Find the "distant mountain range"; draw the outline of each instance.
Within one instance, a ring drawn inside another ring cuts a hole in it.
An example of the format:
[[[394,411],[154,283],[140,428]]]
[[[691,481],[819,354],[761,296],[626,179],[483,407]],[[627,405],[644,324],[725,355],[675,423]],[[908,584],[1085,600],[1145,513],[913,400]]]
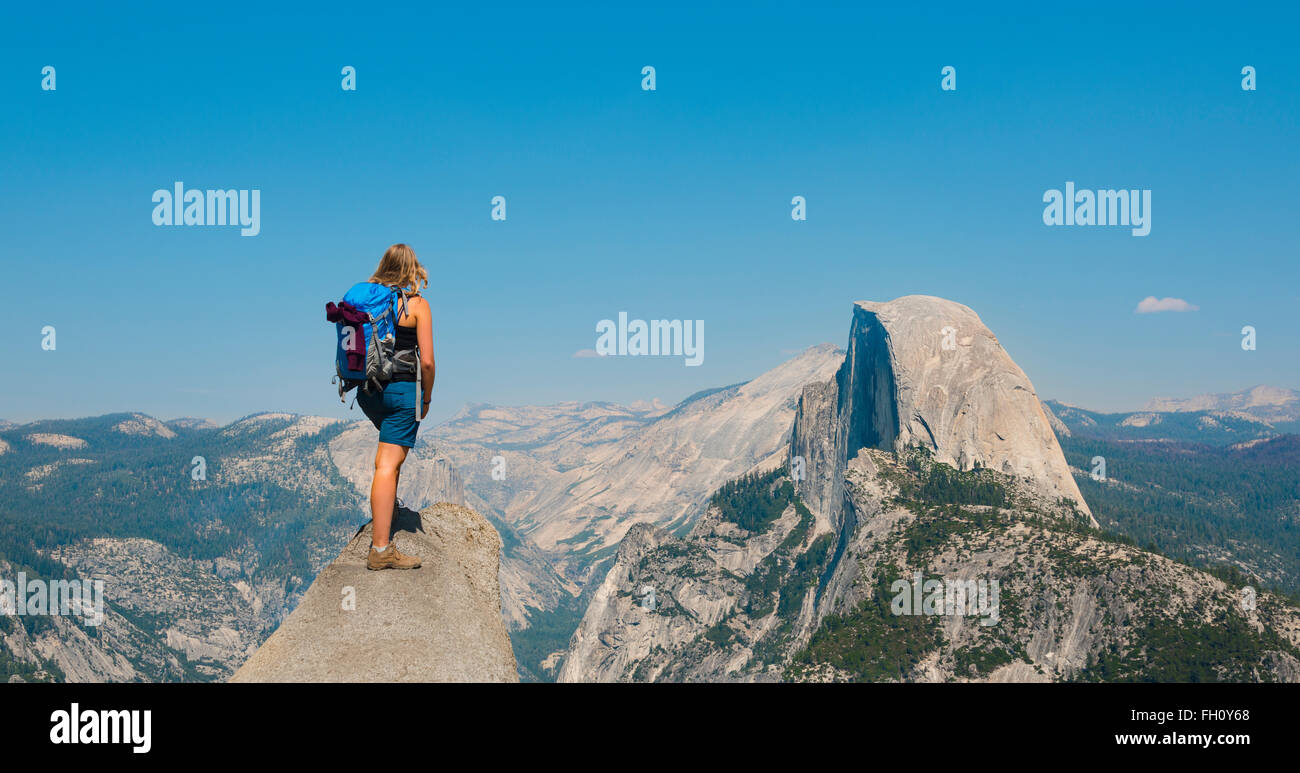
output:
[[[1072,434],[1116,440],[1137,441],[1167,440],[1199,442],[1214,445],[1230,445],[1300,432],[1300,393],[1290,390],[1261,386],[1230,394],[1208,395],[1186,399],[1158,398],[1150,401],[1143,411],[1116,413],[1103,413],[1049,400],[1044,405],[1058,434]]]
[[[819,344],[749,382],[700,391],[678,404],[567,403],[535,407],[468,406],[452,420],[425,429],[402,477],[400,499],[414,510],[444,500],[467,504],[485,515],[502,535],[502,610],[524,679],[851,678],[1077,678],[1155,668],[1133,653],[1096,672],[1098,647],[1129,648],[1144,633],[1106,631],[1048,655],[1020,635],[1050,636],[1056,624],[1044,619],[998,642],[949,636],[928,662],[851,665],[859,654],[833,625],[881,625],[854,605],[874,592],[852,575],[846,554],[881,568],[880,558],[934,572],[930,549],[957,532],[975,534],[1009,557],[1018,549],[996,534],[1027,518],[1041,551],[1100,550],[1090,523],[1199,567],[1233,566],[1264,588],[1300,589],[1300,545],[1292,535],[1300,514],[1297,392],[1266,387],[1184,400],[1153,400],[1145,411],[1108,415],[1037,398],[1024,375],[972,312],[948,301],[923,300],[858,307],[848,350]],[[195,417],[164,422],[140,413],[0,426],[0,577],[18,571],[109,578],[109,622],[95,633],[66,620],[0,618],[0,672],[31,679],[155,681],[225,678],[279,624],[320,569],[364,520],[375,430],[366,422],[266,413],[221,426]],[[700,619],[664,639],[637,637],[663,623],[625,606],[636,585],[651,575],[674,599],[660,608]],[[865,513],[888,513],[916,547],[899,554],[878,539]],[[1181,587],[1207,589],[1221,581],[1180,564],[1160,564],[1162,576]],[[974,516],[986,497],[1010,497],[1024,506],[987,522]],[[956,350],[942,349],[931,336],[956,319]],[[899,642],[907,649],[938,641],[924,625]],[[1250,680],[1266,674],[1231,663],[1222,674]],[[881,496],[891,485],[911,497],[901,510]],[[634,639],[677,655],[638,656]],[[1090,475],[1096,455],[1109,462],[1106,481]],[[1155,560],[1130,544],[1124,561]],[[747,483],[724,500],[718,493],[737,479]],[[197,456],[207,466],[204,480],[191,477]],[[700,549],[710,558],[673,563]],[[929,449],[925,462],[911,458],[911,448]],[[1287,665],[1266,675],[1288,678]],[[935,521],[928,506],[950,514]]]
[[[1206,394],[1188,398],[1154,397],[1139,411],[1104,413],[1053,400],[1042,401],[1054,431],[1127,440],[1191,440],[1219,445],[1300,432],[1300,390],[1260,385],[1234,392]],[[707,397],[755,383],[801,378],[803,369],[838,351],[827,343],[811,349],[756,381],[694,393],[674,407],[655,401],[640,401],[628,406],[602,402],[513,407],[478,404],[467,405],[459,414],[438,427],[437,437],[443,444],[461,446],[493,446],[512,451],[530,451],[562,444],[595,445],[623,436],[627,429],[679,411]],[[139,433],[220,428],[217,423],[205,418],[186,417],[162,421],[141,414],[125,415],[151,424],[131,431]],[[24,425],[0,418],[0,432]]]
[[[1231,393],[1207,394],[1185,399],[1173,398],[1156,398],[1148,402],[1143,410],[1159,412],[1240,411],[1274,424],[1300,421],[1300,391],[1260,385],[1242,391]]]

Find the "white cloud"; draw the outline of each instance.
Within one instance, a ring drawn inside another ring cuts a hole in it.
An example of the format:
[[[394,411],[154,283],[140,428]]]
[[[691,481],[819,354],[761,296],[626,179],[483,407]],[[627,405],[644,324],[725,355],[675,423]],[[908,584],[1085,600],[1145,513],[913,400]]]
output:
[[[1191,304],[1184,299],[1169,297],[1158,299],[1154,296],[1147,296],[1137,306],[1134,312],[1140,314],[1166,312],[1185,312],[1198,311],[1199,307]]]
[[[575,352],[571,357],[574,358],[600,358],[604,356],[600,354],[593,349],[583,349]]]

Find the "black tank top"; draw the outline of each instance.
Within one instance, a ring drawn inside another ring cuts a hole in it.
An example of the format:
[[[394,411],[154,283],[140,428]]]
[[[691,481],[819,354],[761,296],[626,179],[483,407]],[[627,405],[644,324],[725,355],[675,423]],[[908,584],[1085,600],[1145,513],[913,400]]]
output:
[[[395,335],[395,347],[396,351],[414,350],[418,344],[417,326],[405,327],[397,325]]]
[[[417,327],[405,327],[398,325],[395,328],[395,352],[416,351],[418,343]],[[391,379],[395,382],[416,382],[416,372],[396,372]],[[415,359],[415,367],[419,368],[418,359]]]

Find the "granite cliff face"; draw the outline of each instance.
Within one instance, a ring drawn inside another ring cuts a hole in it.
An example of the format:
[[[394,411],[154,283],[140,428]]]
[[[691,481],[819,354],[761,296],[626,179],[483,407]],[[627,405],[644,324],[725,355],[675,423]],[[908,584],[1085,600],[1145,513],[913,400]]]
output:
[[[788,633],[789,626],[766,601],[753,579],[766,577],[777,562],[806,552],[809,521],[791,504],[770,527],[756,534],[724,519],[717,507],[711,507],[684,540],[651,525],[638,525],[629,531],[608,574],[593,593],[587,612],[572,639],[557,680],[563,682],[670,681],[758,681],[778,679],[780,667],[761,652]],[[807,589],[794,578],[785,577],[787,605]],[[725,639],[724,647],[709,637],[714,633]]]
[[[370,523],[360,530],[337,558],[318,574],[295,610],[233,676],[231,682],[367,682],[398,681],[517,682],[515,659],[501,614],[501,601],[497,575],[501,539],[488,521],[472,509],[443,502],[420,513],[402,509],[394,523],[394,541],[400,550],[421,557],[424,566],[414,570],[370,571],[364,566],[372,531]]]
[[[1085,514],[1089,512],[1031,383],[971,308],[932,296],[907,296],[886,303],[859,302],[854,306],[847,353],[834,380],[805,388],[795,423],[792,456],[804,459],[806,482],[799,485],[800,493],[813,511],[833,520],[842,502],[843,467],[862,447],[896,451],[912,446],[928,447],[935,459],[961,470],[990,469],[1025,480],[1049,499],[1066,498]]]
[[[915,296],[855,306],[847,354],[833,379],[804,387],[784,464],[743,477],[717,491],[706,514],[684,538],[647,524],[631,529],[570,642],[559,676],[560,681],[1111,681],[1300,681],[1300,611],[1283,599],[1226,581],[1100,532],[1074,483],[1051,426],[1028,380],[971,310],[943,299]],[[897,583],[915,579],[915,596],[928,598],[913,611],[898,611]],[[931,606],[932,590],[921,578],[958,593],[956,607]]]

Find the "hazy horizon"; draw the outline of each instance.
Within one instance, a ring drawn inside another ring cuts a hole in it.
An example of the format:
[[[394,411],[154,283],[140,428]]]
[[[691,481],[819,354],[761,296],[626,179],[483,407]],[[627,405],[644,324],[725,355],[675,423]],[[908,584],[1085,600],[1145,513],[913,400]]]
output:
[[[233,416],[178,415],[157,415],[138,408],[124,408],[92,414],[71,414],[22,418],[0,415],[0,420],[23,424],[48,420],[75,420],[122,413],[141,413],[166,422],[194,419],[207,420],[223,426],[248,417],[262,414],[285,413],[304,415],[321,415],[283,408],[272,407]],[[546,402],[499,403],[480,401],[467,401],[447,415],[428,423],[432,425],[448,421],[472,405],[486,405],[505,408],[546,407],[572,403],[604,403],[628,407],[653,404],[657,401],[667,408],[672,408],[700,391],[726,387],[731,384],[717,384],[702,387],[674,399],[653,396],[625,401],[603,399],[561,400]],[[1267,387],[1300,392],[1296,387],[1274,384],[1252,384],[1238,389],[1221,392],[1152,395],[1148,400],[1161,399],[1186,399],[1205,396],[1244,393],[1258,387]],[[1104,410],[1088,403],[1075,403],[1038,392],[1038,397],[1045,402],[1057,402],[1097,413],[1111,414],[1145,411],[1145,404],[1113,410]],[[358,407],[343,410],[342,415],[329,414],[335,419],[367,421]],[[762,374],[755,374],[750,378],[738,383],[745,383]],[[786,362],[797,357],[797,353],[790,355]],[[352,406],[352,396],[349,394],[348,405]],[[825,346],[828,341],[810,347]],[[843,351],[842,347],[836,346],[838,351]]]

